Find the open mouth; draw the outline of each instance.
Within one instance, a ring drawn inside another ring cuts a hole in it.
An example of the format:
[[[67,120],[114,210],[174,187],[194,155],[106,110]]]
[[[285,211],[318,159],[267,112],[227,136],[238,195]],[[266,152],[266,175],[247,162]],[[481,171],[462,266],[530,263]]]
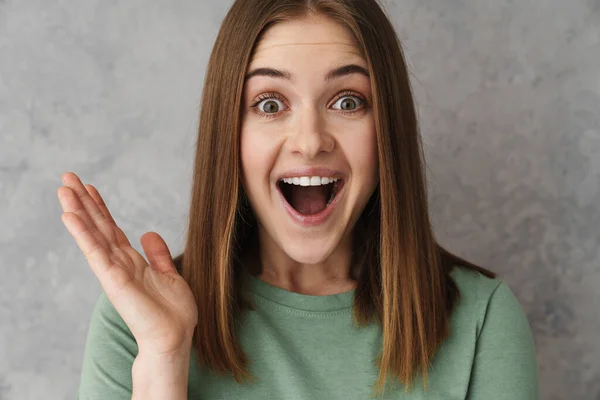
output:
[[[313,215],[318,214],[325,210],[334,200],[342,188],[344,183],[342,179],[338,179],[333,182],[315,185],[303,186],[299,184],[290,183],[280,180],[277,185],[287,203],[300,214],[305,215]]]

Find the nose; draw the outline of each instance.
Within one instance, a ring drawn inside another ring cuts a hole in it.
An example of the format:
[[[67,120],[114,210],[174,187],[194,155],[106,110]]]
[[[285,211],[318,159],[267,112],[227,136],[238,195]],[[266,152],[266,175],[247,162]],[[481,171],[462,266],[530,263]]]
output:
[[[326,124],[324,118],[315,107],[310,106],[306,106],[300,113],[296,121],[296,125],[291,129],[292,133],[288,139],[289,148],[294,153],[299,154],[308,159],[313,159],[323,152],[331,152],[335,146],[334,139],[326,130]]]

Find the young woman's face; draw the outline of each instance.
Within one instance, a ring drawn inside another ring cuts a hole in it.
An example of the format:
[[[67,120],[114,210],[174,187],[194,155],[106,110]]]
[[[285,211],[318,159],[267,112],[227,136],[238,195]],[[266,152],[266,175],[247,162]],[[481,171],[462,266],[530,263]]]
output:
[[[348,239],[354,225],[378,183],[377,147],[373,112],[370,106],[372,96],[367,64],[348,31],[333,21],[322,17],[279,22],[267,30],[256,48],[248,68],[244,91],[241,136],[241,155],[243,186],[258,220],[261,239],[271,250],[280,251],[298,263],[321,263],[337,250],[344,239]]]

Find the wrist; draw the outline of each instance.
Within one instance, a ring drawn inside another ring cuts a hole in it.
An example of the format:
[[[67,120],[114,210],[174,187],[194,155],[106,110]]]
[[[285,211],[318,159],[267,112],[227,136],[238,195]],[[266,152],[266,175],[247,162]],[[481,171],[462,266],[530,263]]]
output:
[[[158,354],[147,351],[140,351],[136,357],[132,367],[133,399],[158,399],[180,400],[187,399],[188,376],[189,374],[190,352],[191,347],[185,348],[166,354]]]

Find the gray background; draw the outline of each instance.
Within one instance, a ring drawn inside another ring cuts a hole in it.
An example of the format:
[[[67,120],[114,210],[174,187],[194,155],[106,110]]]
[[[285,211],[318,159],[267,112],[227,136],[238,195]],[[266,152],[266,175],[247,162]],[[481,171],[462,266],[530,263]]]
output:
[[[100,190],[117,220],[139,251],[139,237],[148,230],[158,231],[174,253],[181,250],[184,238],[198,110],[206,63],[219,26],[231,2],[187,0],[129,0],[124,2],[91,0],[0,0],[0,399],[74,399],[90,313],[101,289],[77,246],[60,221],[61,208],[56,197],[62,171],[73,171]],[[600,399],[600,289],[600,0],[388,0],[385,5],[404,44],[417,99],[427,157],[432,215],[438,237],[449,249],[500,273],[522,303],[534,332],[540,370],[542,399]]]

